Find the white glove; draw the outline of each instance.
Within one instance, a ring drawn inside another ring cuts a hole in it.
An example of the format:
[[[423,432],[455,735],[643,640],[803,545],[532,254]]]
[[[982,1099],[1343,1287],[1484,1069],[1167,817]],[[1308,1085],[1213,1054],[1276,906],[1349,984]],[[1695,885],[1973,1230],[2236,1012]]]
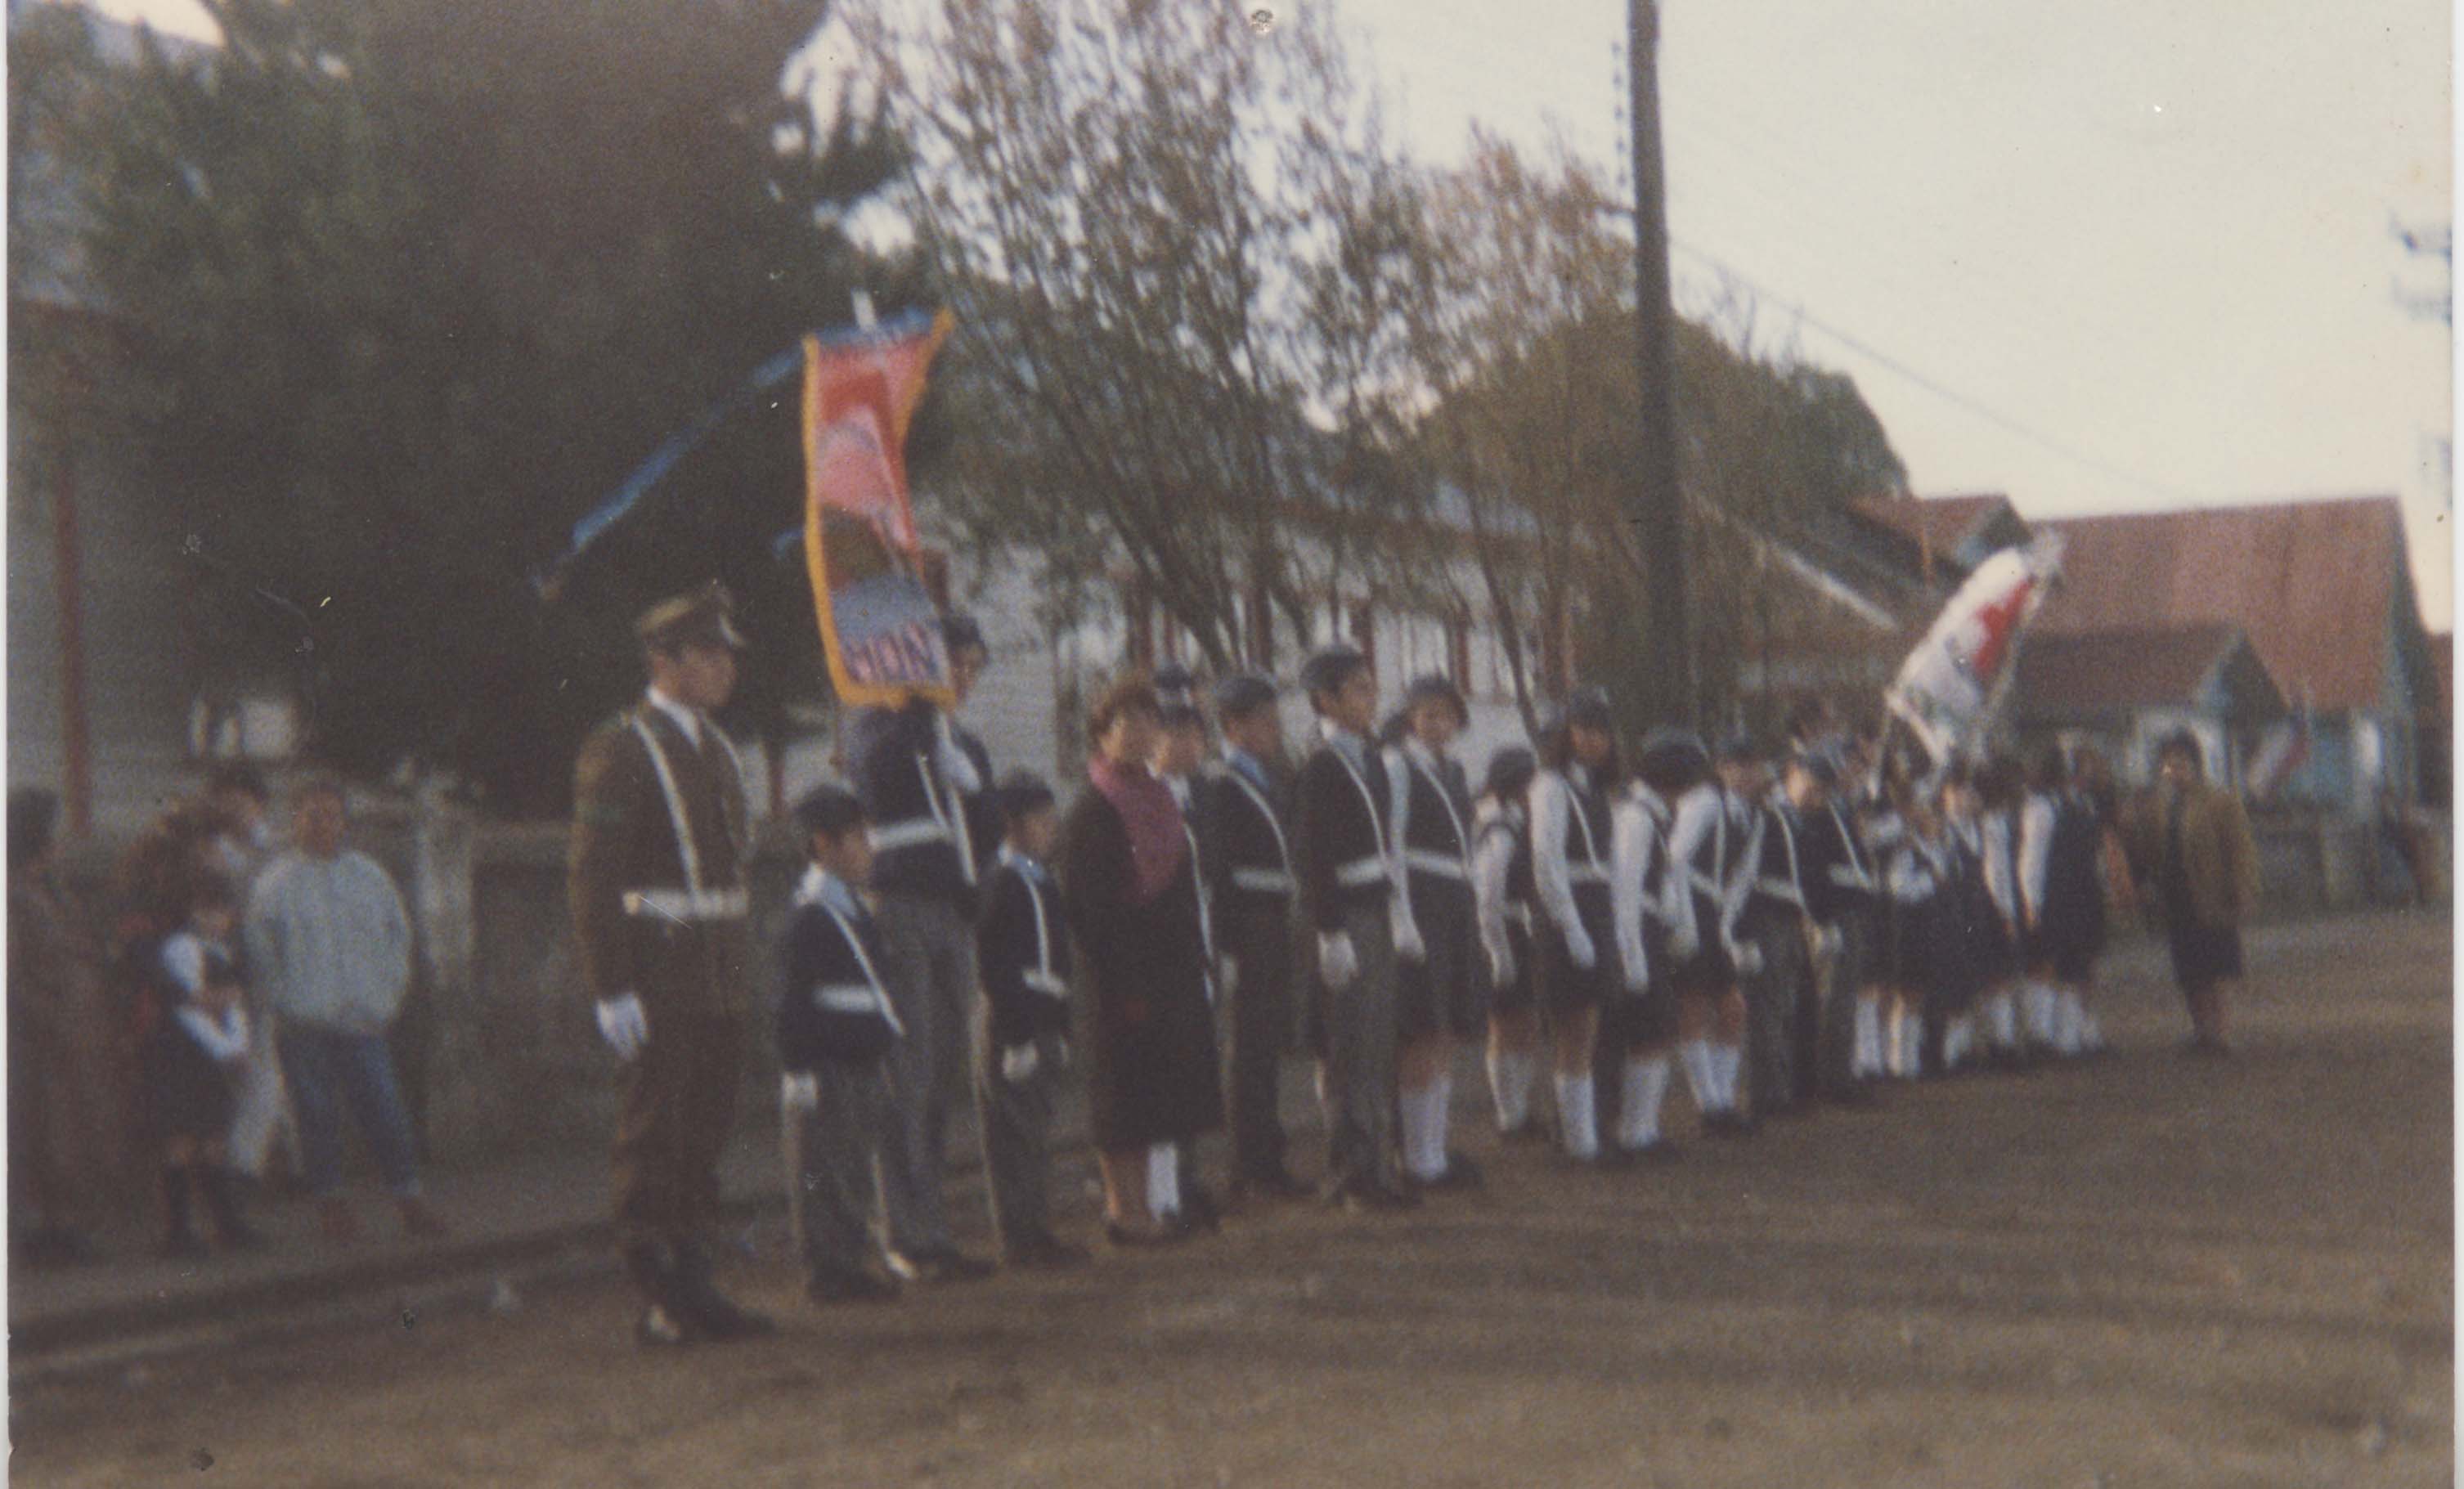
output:
[[[1669,943],[1670,953],[1679,962],[1690,961],[1700,951],[1699,936],[1693,934],[1676,933],[1671,935]]]
[[[648,1042],[649,1035],[646,1013],[638,996],[629,992],[617,996],[599,1000],[596,1005],[597,1021],[604,1039],[622,1060],[633,1060]]]
[[[1826,957],[1838,955],[1844,948],[1844,935],[1837,926],[1826,926],[1817,927],[1815,935],[1815,950],[1817,956]]]
[[[1729,947],[1730,958],[1737,974],[1749,976],[1759,974],[1764,966],[1764,957],[1759,945],[1749,943],[1741,944],[1731,943]]]
[[[1631,996],[1639,996],[1648,990],[1648,977],[1644,970],[1629,966],[1624,972],[1623,984],[1625,992]]]
[[[1596,949],[1587,931],[1577,926],[1570,931],[1567,941],[1567,947],[1570,958],[1577,970],[1590,971],[1595,967],[1597,960]]]
[[[781,1107],[788,1111],[812,1111],[818,1109],[819,1100],[818,1078],[814,1072],[783,1072],[781,1079]]]
[[[951,733],[947,716],[943,715],[938,721],[938,730],[935,750],[935,764],[943,780],[961,796],[972,796],[979,793],[985,788],[972,759],[957,743]]]
[[[1427,954],[1425,944],[1414,919],[1400,901],[1396,900],[1390,911],[1390,923],[1395,952],[1403,960],[1416,963],[1424,962]]]
[[[1003,1079],[1014,1085],[1034,1077],[1041,1063],[1037,1047],[1031,1040],[1003,1050],[1000,1066]]]
[[[1227,954],[1219,958],[1217,971],[1219,986],[1222,995],[1227,997],[1235,996],[1238,984],[1238,963],[1234,957]]]
[[[1319,967],[1322,980],[1330,990],[1340,991],[1348,987],[1358,974],[1359,969],[1356,952],[1347,931],[1321,932],[1319,939]]]

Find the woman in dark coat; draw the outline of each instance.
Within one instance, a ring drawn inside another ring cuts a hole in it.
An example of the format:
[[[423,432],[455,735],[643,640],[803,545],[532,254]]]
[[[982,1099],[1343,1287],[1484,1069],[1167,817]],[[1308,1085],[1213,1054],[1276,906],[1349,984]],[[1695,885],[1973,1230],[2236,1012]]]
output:
[[[1177,805],[1167,787],[1148,770],[1160,712],[1153,688],[1134,680],[1115,685],[1097,702],[1090,718],[1089,782],[1064,821],[1057,869],[1064,908],[1076,947],[1074,964],[1091,1008],[1089,1121],[1106,1185],[1109,1233],[1122,1244],[1150,1243],[1175,1236],[1177,1172],[1155,1152],[1220,1126],[1221,1106],[1213,1016],[1208,1000],[1197,869]]]

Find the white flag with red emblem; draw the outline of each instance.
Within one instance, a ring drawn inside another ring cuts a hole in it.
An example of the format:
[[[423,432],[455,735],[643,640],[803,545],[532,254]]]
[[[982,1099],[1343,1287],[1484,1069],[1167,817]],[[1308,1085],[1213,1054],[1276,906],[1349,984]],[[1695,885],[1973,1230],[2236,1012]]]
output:
[[[1974,570],[1903,665],[1884,699],[1891,714],[1906,726],[1939,766],[1973,749],[1981,740],[2013,670],[2020,637],[2039,607],[2059,568],[2062,543],[2057,535],[2043,535],[2025,550],[2014,548],[1998,552]]]

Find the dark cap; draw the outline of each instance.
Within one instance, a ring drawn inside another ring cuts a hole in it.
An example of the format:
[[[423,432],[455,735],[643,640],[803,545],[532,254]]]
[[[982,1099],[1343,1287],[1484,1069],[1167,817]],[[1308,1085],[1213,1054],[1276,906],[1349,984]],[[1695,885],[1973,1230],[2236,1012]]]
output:
[[[940,626],[945,646],[950,653],[970,649],[990,652],[981,627],[973,617],[959,612],[951,612],[941,616]]]
[[[1207,727],[1205,717],[1199,706],[1180,695],[1167,695],[1158,713],[1158,723],[1166,729],[1197,729],[1202,731]]]
[[[1761,754],[1750,735],[1742,730],[1726,734],[1719,742],[1717,759],[1722,763],[1751,763],[1761,759]]]
[[[1647,779],[1657,782],[1686,780],[1700,776],[1710,764],[1709,756],[1699,736],[1689,731],[1665,727],[1653,730],[1644,736],[1636,754],[1636,770]]]
[[[1608,694],[1604,690],[1596,687],[1585,687],[1577,690],[1568,697],[1563,707],[1564,722],[1570,727],[1583,727],[1608,731],[1614,728],[1613,712]]]
[[[822,784],[798,800],[793,810],[799,826],[805,835],[822,834],[837,838],[862,825],[867,818],[861,803],[852,793],[835,785]]]
[[[1035,812],[1052,807],[1057,799],[1052,788],[1039,776],[1029,771],[1020,770],[1005,776],[995,788],[995,800],[1005,824],[1013,826],[1023,818]]]
[[[1303,665],[1300,673],[1301,686],[1311,695],[1338,691],[1355,671],[1365,669],[1369,665],[1365,655],[1353,647],[1338,645],[1324,648],[1311,655]]]
[[[1505,800],[1519,795],[1530,784],[1537,772],[1537,758],[1529,747],[1522,745],[1507,745],[1497,750],[1490,757],[1483,789],[1484,795]]]
[[[2181,755],[2189,758],[2194,767],[2204,768],[2204,750],[2196,734],[2188,728],[2179,728],[2166,734],[2159,740],[2155,756],[2160,762],[2168,755]]]
[[[1177,663],[1169,663],[1155,671],[1152,684],[1167,712],[1176,706],[1188,706],[1194,703],[1197,679],[1190,668]]]
[[[1256,674],[1243,673],[1221,680],[1214,690],[1214,701],[1220,717],[1228,718],[1243,717],[1275,704],[1278,694],[1275,686],[1268,680]]]
[[[1441,701],[1451,708],[1460,728],[1469,723],[1467,705],[1461,691],[1450,679],[1441,674],[1429,673],[1414,678],[1405,688],[1401,703],[1402,710],[1407,714],[1425,702]]]
[[[667,649],[693,643],[742,650],[748,644],[736,625],[734,602],[726,587],[714,580],[692,590],[657,602],[640,614],[634,629],[643,646]]]

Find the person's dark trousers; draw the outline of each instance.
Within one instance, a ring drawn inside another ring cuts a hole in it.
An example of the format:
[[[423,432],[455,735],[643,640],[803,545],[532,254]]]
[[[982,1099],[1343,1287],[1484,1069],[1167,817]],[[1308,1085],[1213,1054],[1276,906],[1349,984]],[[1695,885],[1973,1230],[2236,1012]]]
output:
[[[1829,957],[1821,995],[1820,1040],[1815,1074],[1820,1092],[1825,1098],[1839,1099],[1852,1093],[1859,1084],[1853,1075],[1856,1006],[1859,994],[1871,978],[1878,948],[1876,920],[1866,911],[1854,910],[1842,915],[1835,928],[1839,931],[1840,948]]]
[[[718,1212],[717,1164],[732,1127],[741,1065],[742,1021],[736,1018],[683,1015],[653,1008],[649,1014],[650,1035],[640,1053],[620,1067],[618,1122],[613,1155],[616,1221],[626,1243],[653,1242],[678,1252],[697,1240],[702,1230],[715,1224]]]
[[[1038,1062],[1032,1073],[1015,1082],[1002,1073],[999,1053],[977,1064],[977,1093],[983,1149],[996,1230],[1005,1253],[1029,1245],[1050,1234],[1051,1133],[1065,1086],[1064,1041],[1050,1036],[1035,1041]]]
[[[812,1109],[791,1108],[782,1111],[782,1148],[792,1240],[808,1275],[847,1277],[862,1271],[870,1253],[869,1223],[877,1195],[876,1158],[897,1119],[891,1079],[883,1062],[853,1065],[825,1064],[813,1072],[819,1101]]]
[[[1284,906],[1253,908],[1231,906],[1219,928],[1223,951],[1236,964],[1236,981],[1230,998],[1230,1038],[1228,1041],[1228,1089],[1235,1176],[1261,1176],[1284,1171],[1288,1141],[1281,1120],[1279,1097],[1282,1056],[1291,1038],[1292,920]]]
[[[948,1128],[957,1102],[973,1101],[972,1082],[966,1068],[971,1050],[969,1008],[977,996],[974,928],[954,904],[928,896],[884,895],[874,916],[881,939],[881,974],[905,1033],[889,1056],[894,1117],[883,1147],[884,1199],[893,1250],[911,1256],[934,1256],[957,1250],[942,1185]]]
[[[1752,1114],[1760,1118],[1790,1103],[1796,1086],[1793,1045],[1798,1005],[1803,999],[1807,959],[1799,917],[1792,910],[1749,909],[1742,931],[1748,943],[1758,949],[1762,965],[1752,976],[1742,979],[1748,1003],[1746,1066]]]
[[[1323,1015],[1327,1037],[1325,1096],[1330,1125],[1330,1175],[1336,1185],[1392,1189],[1399,1182],[1395,1156],[1397,1031],[1396,997],[1397,968],[1388,910],[1382,901],[1355,908],[1346,915],[1344,926],[1355,952],[1358,971],[1349,986],[1326,989]]]
[[[312,1194],[329,1195],[341,1186],[342,1117],[346,1107],[368,1143],[387,1188],[400,1196],[418,1193],[415,1141],[409,1115],[400,1091],[385,1034],[353,1035],[287,1020],[277,1032],[277,1048],[295,1107],[301,1145],[305,1184]]]

